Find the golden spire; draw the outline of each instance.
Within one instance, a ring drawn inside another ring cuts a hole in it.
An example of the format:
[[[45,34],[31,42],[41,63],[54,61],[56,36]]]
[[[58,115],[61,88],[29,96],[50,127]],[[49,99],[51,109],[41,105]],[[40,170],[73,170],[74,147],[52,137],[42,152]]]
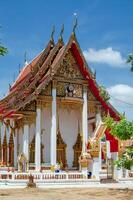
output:
[[[11,84],[9,82],[9,92],[11,89]]]
[[[77,27],[78,24],[77,13],[74,13],[75,19],[74,19],[73,32],[74,36],[75,35],[75,31]]]
[[[18,68],[19,66],[19,74],[21,71],[21,67],[20,62]]]
[[[61,28],[59,40],[63,40],[64,27],[64,24],[62,24],[62,28]]]
[[[25,50],[24,57],[24,61],[25,67],[28,63],[27,58],[27,52]]]
[[[50,39],[52,41],[54,41],[54,36],[55,30],[55,26],[53,26]]]

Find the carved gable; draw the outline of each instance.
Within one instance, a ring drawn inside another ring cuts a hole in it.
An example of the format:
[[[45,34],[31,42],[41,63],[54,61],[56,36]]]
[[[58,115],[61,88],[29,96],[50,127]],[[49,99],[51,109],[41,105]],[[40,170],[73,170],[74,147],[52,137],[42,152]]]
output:
[[[60,65],[59,70],[58,68],[57,73],[56,75],[62,78],[65,78],[65,80],[68,79],[84,79],[80,71],[77,63],[73,55],[72,56],[72,52],[69,50],[64,59],[63,58],[63,62]]]

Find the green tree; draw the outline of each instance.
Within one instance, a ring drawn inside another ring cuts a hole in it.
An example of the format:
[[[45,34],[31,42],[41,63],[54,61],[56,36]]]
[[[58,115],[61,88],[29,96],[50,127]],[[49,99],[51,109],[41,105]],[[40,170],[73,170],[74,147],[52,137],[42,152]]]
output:
[[[130,69],[133,73],[133,54],[129,54],[126,62],[131,64],[131,67]]]
[[[7,48],[2,45],[2,44],[0,40],[0,56],[3,56],[8,52]],[[0,28],[1,30],[1,25]]]
[[[5,47],[0,44],[0,56],[4,56],[8,51],[6,47]]]
[[[120,121],[118,122],[115,121],[109,116],[104,119],[106,120],[104,120],[107,126],[110,130],[111,134],[119,139],[124,141],[129,140],[133,140],[133,121],[131,122],[126,120],[125,117],[122,117]],[[119,167],[123,167],[127,169],[131,169],[131,168],[133,165],[133,145],[130,146],[125,149],[125,151],[121,157],[116,161],[116,165]]]

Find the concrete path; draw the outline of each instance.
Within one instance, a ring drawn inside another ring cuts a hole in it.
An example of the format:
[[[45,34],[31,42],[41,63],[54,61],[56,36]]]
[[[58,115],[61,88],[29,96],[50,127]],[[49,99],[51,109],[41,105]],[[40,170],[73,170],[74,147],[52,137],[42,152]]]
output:
[[[46,189],[50,188],[48,189],[52,188],[56,189],[60,188],[58,189],[63,188],[101,188],[116,189],[132,189],[133,191],[133,183],[116,183],[100,184],[86,184],[80,183],[77,183],[73,184],[45,184],[47,185],[43,184],[44,185],[38,184],[37,187],[40,188],[48,188]],[[27,186],[23,185],[18,186],[14,185],[0,185],[0,189],[11,189],[24,188]]]

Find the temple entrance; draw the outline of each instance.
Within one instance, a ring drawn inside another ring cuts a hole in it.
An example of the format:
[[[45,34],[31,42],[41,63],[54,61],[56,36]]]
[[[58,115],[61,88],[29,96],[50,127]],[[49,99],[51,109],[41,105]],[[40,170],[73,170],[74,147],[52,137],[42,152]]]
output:
[[[29,163],[35,163],[35,136],[34,136],[30,144],[29,145]],[[44,146],[45,145],[41,144],[41,163],[43,163],[44,162],[43,157],[43,152]]]
[[[64,169],[67,165],[66,154],[66,149],[67,145],[65,143],[62,138],[59,130],[58,129],[57,138],[57,162],[61,165],[63,166],[60,166]]]
[[[82,139],[80,133],[78,133],[77,139],[75,145],[73,147],[74,152],[74,156],[73,167],[77,168],[78,170],[79,166],[79,157],[81,156],[82,148]]]

